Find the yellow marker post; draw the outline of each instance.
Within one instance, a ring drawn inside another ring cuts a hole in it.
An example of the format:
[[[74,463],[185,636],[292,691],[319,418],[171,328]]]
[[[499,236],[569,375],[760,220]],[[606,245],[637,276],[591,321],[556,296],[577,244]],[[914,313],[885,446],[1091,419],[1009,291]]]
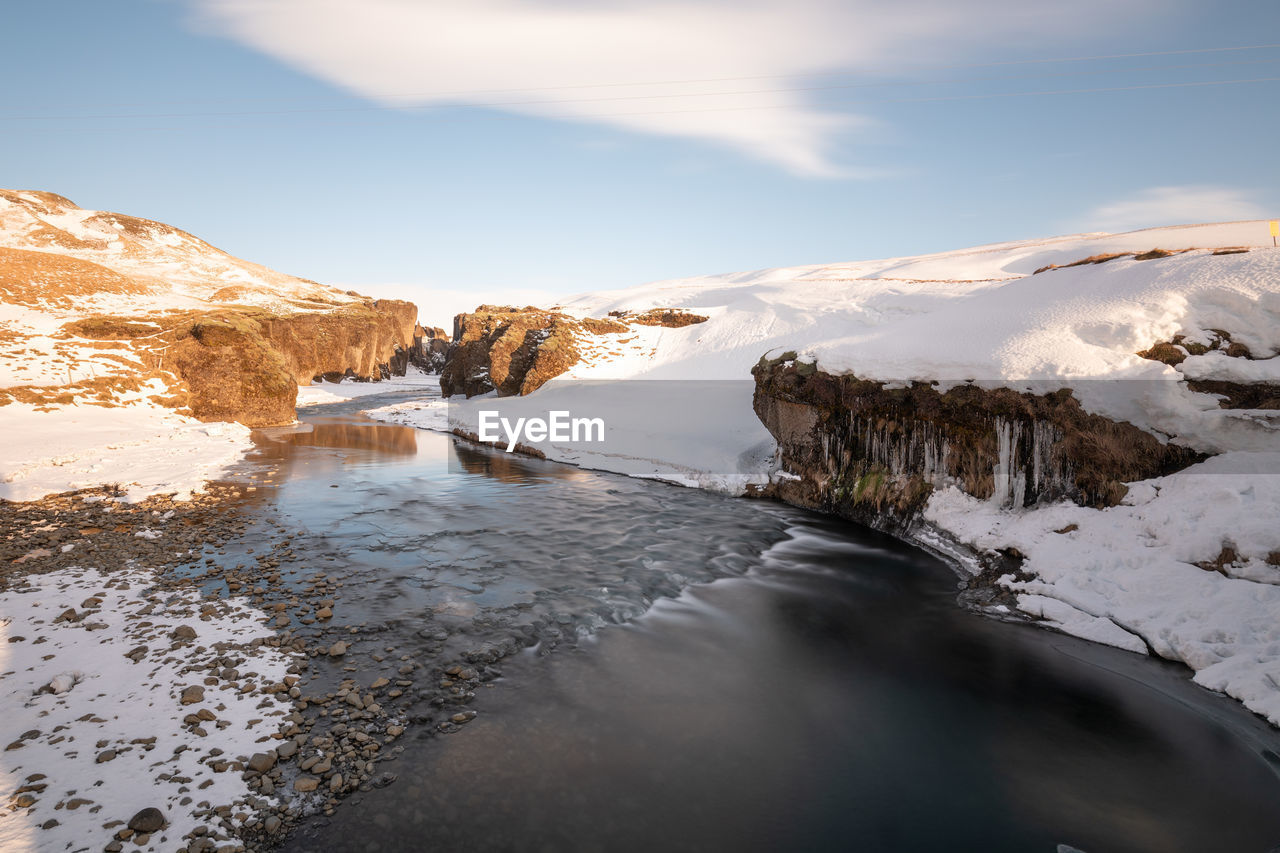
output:
[[[1273,246],[1277,246],[1277,237],[1280,236],[1280,220],[1269,220],[1270,235],[1273,237]]]

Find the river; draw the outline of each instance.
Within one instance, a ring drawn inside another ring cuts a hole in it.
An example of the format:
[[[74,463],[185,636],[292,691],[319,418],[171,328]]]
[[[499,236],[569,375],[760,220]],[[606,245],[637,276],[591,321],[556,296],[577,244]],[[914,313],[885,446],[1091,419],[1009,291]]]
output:
[[[378,396],[304,410],[301,428],[260,431],[258,451],[239,476],[253,479],[264,519],[291,534],[296,552],[342,586],[338,611],[383,653],[318,667],[317,679],[379,671],[409,657],[432,665],[471,660],[486,680],[466,706],[479,715],[445,735],[423,716],[401,741],[403,753],[382,765],[398,778],[392,785],[354,794],[330,818],[319,814],[292,835],[284,848],[291,851],[544,850],[1037,850],[1264,851],[1280,845],[1280,735],[1236,703],[1192,685],[1187,669],[1028,626],[982,618],[956,605],[957,577],[935,557],[864,528],[769,502],[742,500],[499,453],[441,434],[373,422],[358,412],[393,399]]]

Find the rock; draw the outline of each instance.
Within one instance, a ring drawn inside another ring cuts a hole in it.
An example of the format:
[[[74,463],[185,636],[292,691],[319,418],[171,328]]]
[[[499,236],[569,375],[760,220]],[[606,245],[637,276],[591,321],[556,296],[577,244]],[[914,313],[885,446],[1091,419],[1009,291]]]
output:
[[[571,368],[580,358],[575,337],[581,329],[581,321],[562,313],[529,307],[522,309],[505,306],[482,305],[474,312],[455,317],[454,342],[441,376],[441,386],[445,396],[463,393],[470,397],[497,389],[499,396],[531,393],[547,381]]]
[[[348,647],[347,642],[339,641],[332,644],[326,653],[331,657],[340,657],[346,654]]]
[[[176,640],[184,640],[196,638],[197,634],[193,627],[186,625],[182,625],[175,628],[171,634],[171,637]]]
[[[113,760],[117,754],[114,750],[108,749],[98,754],[95,760],[95,763],[104,763]]]
[[[1016,508],[1066,499],[1096,509],[1116,505],[1128,489],[1123,484],[1171,473],[1197,461],[1194,450],[1161,440],[1131,424],[1088,413],[1070,393],[1053,390],[1041,394],[1009,388],[986,389],[965,383],[942,391],[925,382],[904,388],[847,374],[827,374],[790,352],[775,358],[763,358],[752,370],[756,383],[753,405],[761,422],[776,439],[783,469],[799,476],[775,484],[774,496],[794,505],[815,508],[892,532],[909,525],[927,503],[936,482],[945,481],[976,498]],[[1007,464],[1015,474],[997,491],[991,472],[1000,461],[1001,441],[1017,448]]]
[[[180,699],[181,705],[186,705],[195,704],[203,701],[204,697],[205,687],[198,685],[193,685],[185,688],[182,692]]]
[[[295,741],[291,740],[286,740],[275,750],[279,759],[286,759],[290,758],[297,753],[298,747]]]
[[[331,792],[337,792],[342,788],[343,782],[342,774],[334,774],[329,781],[329,788]]]
[[[177,371],[189,389],[187,404],[199,419],[236,421],[252,427],[286,424],[294,421],[297,388],[320,376],[335,379],[345,377],[376,380],[387,378],[394,372],[403,376],[413,336],[417,308],[410,303],[393,300],[358,301],[324,310],[280,315],[244,310],[230,305],[192,316],[162,334],[167,345],[164,366]]]
[[[129,820],[127,825],[129,829],[136,833],[152,833],[161,829],[166,825],[167,821],[163,813],[159,809],[152,807],[147,807],[138,812]]]
[[[278,832],[282,823],[281,819],[275,815],[269,815],[264,822],[264,829],[269,834],[274,834]]]
[[[320,782],[319,778],[308,776],[299,776],[294,783],[294,790],[301,793],[306,793],[315,791],[318,787]]]
[[[316,611],[315,615],[317,619],[326,620],[332,618],[332,609],[328,607],[323,607]]]
[[[370,687],[371,690],[376,690],[386,686],[390,683],[389,679],[384,677],[380,677],[373,682]]]
[[[249,769],[260,774],[265,774],[274,766],[277,760],[276,752],[272,751],[253,754],[249,759],[247,765]]]

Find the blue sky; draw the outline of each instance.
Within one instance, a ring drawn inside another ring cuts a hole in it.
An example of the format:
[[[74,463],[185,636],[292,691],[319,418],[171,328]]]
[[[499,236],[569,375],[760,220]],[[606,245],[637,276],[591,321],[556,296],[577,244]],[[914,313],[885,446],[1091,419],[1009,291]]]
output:
[[[919,253],[1011,239],[1192,221],[1280,216],[1280,47],[1256,47],[1280,41],[1280,5],[1271,0],[1207,3],[1178,0],[1043,2],[907,0],[892,5],[851,0],[687,0],[681,3],[559,0],[50,0],[7,8],[0,186],[58,191],[85,207],[117,210],[176,224],[237,255],[296,275],[421,302],[494,301],[615,287],[695,274]]]

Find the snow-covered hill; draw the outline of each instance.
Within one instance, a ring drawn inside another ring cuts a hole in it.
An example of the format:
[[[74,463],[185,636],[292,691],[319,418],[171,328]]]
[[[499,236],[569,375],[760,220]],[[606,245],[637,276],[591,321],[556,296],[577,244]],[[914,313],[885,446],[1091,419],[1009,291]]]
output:
[[[580,378],[742,378],[767,349],[799,347],[816,356],[824,370],[852,369],[871,378],[912,379],[1151,377],[1162,372],[1134,354],[1183,328],[1234,328],[1259,356],[1280,348],[1279,253],[1262,251],[1214,256],[1214,248],[1271,246],[1266,221],[1150,229],[1117,235],[1092,234],[994,245],[917,257],[764,270],[658,282],[629,289],[580,295],[562,303],[567,312],[599,317],[611,311],[672,307],[710,316],[708,324],[678,329],[648,330],[644,350],[622,359],[605,359],[574,371]],[[1156,248],[1191,252],[1151,263],[1128,258],[1033,274],[1037,269],[1119,252],[1140,253]]]

